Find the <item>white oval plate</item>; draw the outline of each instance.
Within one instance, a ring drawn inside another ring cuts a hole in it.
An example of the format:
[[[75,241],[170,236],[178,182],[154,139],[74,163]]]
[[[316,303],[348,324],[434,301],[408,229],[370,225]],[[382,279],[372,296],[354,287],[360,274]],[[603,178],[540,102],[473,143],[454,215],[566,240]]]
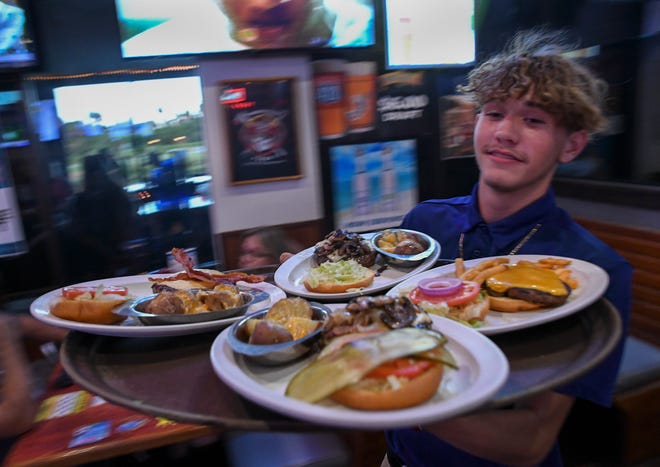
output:
[[[527,328],[556,320],[572,314],[585,308],[600,298],[606,290],[609,283],[609,277],[606,271],[596,265],[582,260],[551,255],[509,255],[511,264],[521,260],[534,261],[549,257],[567,259],[572,263],[568,266],[572,271],[572,276],[578,280],[578,286],[571,294],[565,304],[558,307],[536,311],[509,313],[494,311],[489,311],[482,326],[473,329],[487,335],[493,335]],[[400,283],[386,293],[391,296],[407,295],[411,290],[415,288],[420,280],[425,278],[454,275],[455,265],[452,263],[428,270]],[[489,257],[465,261],[465,267],[470,268],[481,262],[491,259],[496,257]]]
[[[274,282],[285,291],[291,294],[311,299],[339,301],[358,296],[371,294],[388,289],[399,283],[428,269],[434,265],[440,254],[440,245],[434,239],[435,245],[434,252],[419,265],[413,268],[399,268],[389,265],[378,275],[374,279],[371,285],[354,292],[336,293],[319,293],[311,292],[305,288],[303,281],[309,270],[313,267],[312,258],[314,247],[306,249],[287,260],[277,269],[274,275]],[[384,265],[383,259],[379,257],[376,264],[369,268],[376,271]],[[368,241],[376,232],[362,233],[360,235]]]
[[[49,308],[51,302],[59,297],[62,289],[56,289],[37,298],[30,306],[30,312],[37,319],[48,324],[73,330],[102,335],[124,337],[155,337],[193,334],[222,329],[242,318],[243,314],[224,319],[186,324],[152,325],[143,325],[134,317],[128,318],[121,323],[110,325],[95,324],[79,322],[63,319],[51,314]],[[166,277],[171,274],[156,274],[152,275],[139,275],[111,278],[86,282],[77,285],[85,285],[126,286],[131,297],[136,298],[153,294],[151,287],[153,282],[148,281],[148,277]],[[271,284],[264,282],[252,284],[240,281],[236,284],[243,287],[254,288],[269,294],[269,301],[261,301],[250,306],[246,313],[248,314],[262,309],[287,296],[282,290]],[[123,306],[130,306],[129,302]]]
[[[454,356],[459,366],[458,370],[446,369],[438,391],[430,400],[415,407],[386,411],[364,411],[348,408],[328,400],[318,404],[312,404],[285,396],[286,386],[295,373],[313,360],[313,356],[290,365],[278,367],[266,367],[253,364],[233,352],[227,341],[228,330],[222,331],[214,341],[209,353],[214,370],[220,379],[239,394],[254,402],[267,408],[297,419],[323,425],[356,429],[387,429],[414,426],[442,420],[468,412],[489,401],[504,384],[508,377],[509,369],[508,361],[502,351],[487,337],[451,320],[433,315],[434,327],[448,338],[447,348]]]

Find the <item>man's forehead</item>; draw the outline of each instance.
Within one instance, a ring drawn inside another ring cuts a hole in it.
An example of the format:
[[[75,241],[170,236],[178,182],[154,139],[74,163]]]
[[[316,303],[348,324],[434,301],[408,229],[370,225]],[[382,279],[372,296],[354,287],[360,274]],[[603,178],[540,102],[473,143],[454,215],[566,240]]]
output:
[[[490,104],[493,105],[503,105],[509,102],[513,102],[520,103],[525,107],[530,108],[537,108],[543,110],[545,109],[540,102],[534,98],[534,96],[527,95],[520,98],[518,98],[511,96],[505,99],[493,99],[487,102],[486,101],[486,105]]]

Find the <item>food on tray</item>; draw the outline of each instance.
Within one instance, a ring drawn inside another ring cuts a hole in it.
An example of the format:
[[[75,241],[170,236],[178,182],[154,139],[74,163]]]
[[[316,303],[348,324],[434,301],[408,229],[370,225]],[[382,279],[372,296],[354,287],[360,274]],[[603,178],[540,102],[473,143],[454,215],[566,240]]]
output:
[[[336,309],[331,312],[323,332],[323,338],[325,346],[321,353],[329,353],[353,339],[363,337],[367,334],[381,333],[393,329],[412,327],[427,329],[432,329],[432,320],[426,311],[414,304],[406,297],[393,297],[385,295],[365,296],[355,297],[349,300],[345,307]]]
[[[265,281],[265,276],[238,272],[223,273],[219,271],[207,269],[195,269],[192,258],[182,249],[174,247],[171,251],[173,258],[184,267],[184,271],[162,278],[149,277],[149,281],[153,282],[152,289],[155,294],[165,290],[213,289],[217,284],[235,284],[239,281],[243,281],[249,283],[256,283]]]
[[[452,277],[429,277],[419,281],[416,287],[408,293],[411,301],[431,313],[461,321],[477,326],[484,320],[490,308],[490,302],[488,294],[482,290],[478,282],[463,280]]]
[[[63,288],[60,296],[50,306],[50,312],[57,317],[74,321],[96,324],[115,324],[126,318],[114,313],[115,308],[125,303],[129,298],[127,288],[118,286],[101,286],[71,286]]]
[[[244,305],[244,297],[235,285],[227,284],[218,284],[211,290],[164,290],[160,292],[151,300],[144,302],[144,307],[138,307],[141,312],[158,315],[177,314],[194,314],[212,311],[226,310],[238,307]]]
[[[373,248],[369,242],[357,233],[347,231],[344,229],[337,229],[326,235],[324,239],[316,244],[313,251],[312,260],[315,265],[319,265],[326,262],[335,262],[343,260],[354,260],[363,266],[370,267],[375,264],[377,253]]]
[[[487,278],[484,284],[485,288],[491,297],[491,309],[506,312],[526,311],[550,307],[556,307],[564,304],[568,298],[571,292],[570,286],[564,282],[551,270],[539,268],[533,265],[512,265],[505,271],[493,275]]]
[[[424,240],[418,235],[412,232],[408,232],[404,230],[392,229],[387,229],[377,238],[376,245],[382,250],[389,253],[404,255],[413,255],[418,254],[426,250],[428,246]]]
[[[343,293],[352,290],[370,286],[375,278],[375,272],[359,263],[353,259],[349,260],[341,260],[334,262],[328,261],[324,262],[318,266],[310,268],[303,280],[303,284],[307,290],[317,293]]]
[[[267,345],[301,339],[315,331],[322,326],[324,322],[313,319],[313,311],[308,301],[298,297],[291,297],[280,300],[272,305],[263,318],[254,318],[247,321],[245,330],[250,344]]]
[[[509,264],[509,258],[504,257],[487,260],[465,271],[460,277],[465,278],[470,278],[480,284],[490,297],[490,309],[503,312],[510,312],[529,311],[560,306],[566,302],[573,289],[578,287],[578,281],[571,276],[571,271],[566,267],[570,265],[570,260],[559,258],[543,258],[538,261],[520,261],[514,264]]]
[[[352,408],[366,410],[393,410],[421,404],[436,394],[443,375],[445,364],[456,365],[444,346],[446,339],[439,332],[412,327],[405,327],[362,337],[350,342],[331,353],[323,354],[296,374],[290,381],[285,392],[287,396],[309,402],[316,403],[328,398]]]

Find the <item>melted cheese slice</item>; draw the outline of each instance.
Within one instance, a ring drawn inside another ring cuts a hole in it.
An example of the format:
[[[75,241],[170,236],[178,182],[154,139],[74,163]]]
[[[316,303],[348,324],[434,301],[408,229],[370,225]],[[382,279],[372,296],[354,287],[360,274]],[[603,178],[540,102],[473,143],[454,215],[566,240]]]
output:
[[[525,265],[513,265],[503,272],[490,277],[486,281],[487,286],[494,291],[498,293],[504,293],[510,288],[517,287],[531,289],[548,293],[555,296],[563,296],[568,293],[563,283],[554,272],[548,269],[539,268]]]

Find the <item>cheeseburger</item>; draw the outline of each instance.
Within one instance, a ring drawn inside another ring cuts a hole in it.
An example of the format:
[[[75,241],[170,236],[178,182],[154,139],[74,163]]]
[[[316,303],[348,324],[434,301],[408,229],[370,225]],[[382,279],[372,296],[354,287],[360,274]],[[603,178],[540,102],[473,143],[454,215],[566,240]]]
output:
[[[526,311],[549,307],[556,307],[564,304],[571,293],[571,288],[559,278],[557,274],[550,269],[537,267],[532,264],[516,264],[508,267],[502,272],[497,273],[487,278],[484,283],[484,287],[490,297],[490,306],[492,310],[508,312]]]

